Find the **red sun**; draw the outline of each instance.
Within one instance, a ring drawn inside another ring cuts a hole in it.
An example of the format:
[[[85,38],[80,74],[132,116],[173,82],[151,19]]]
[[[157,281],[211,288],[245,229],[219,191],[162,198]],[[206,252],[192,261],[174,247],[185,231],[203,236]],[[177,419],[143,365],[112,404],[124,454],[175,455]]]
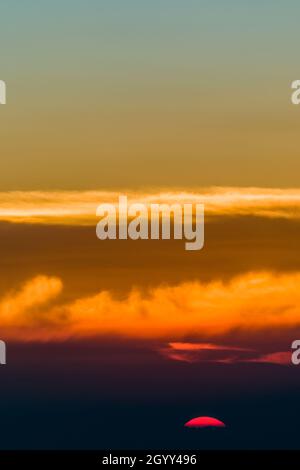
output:
[[[211,427],[224,428],[225,426],[224,422],[221,421],[217,419],[216,418],[203,416],[204,417],[197,417],[192,419],[187,422],[186,422],[184,426],[190,428],[204,428]]]

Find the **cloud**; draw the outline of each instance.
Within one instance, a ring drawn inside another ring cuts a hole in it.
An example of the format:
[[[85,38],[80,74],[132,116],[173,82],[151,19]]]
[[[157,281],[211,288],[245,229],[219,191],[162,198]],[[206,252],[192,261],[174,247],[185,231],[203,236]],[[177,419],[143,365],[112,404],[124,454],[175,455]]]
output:
[[[42,306],[50,301],[59,295],[63,286],[61,280],[55,277],[37,276],[24,284],[18,292],[11,292],[4,297],[0,302],[0,324],[1,328],[7,328],[31,325],[35,322],[38,324],[42,323],[46,320],[42,316]]]
[[[228,345],[224,345],[209,343],[204,343],[170,343],[165,347],[159,349],[159,352],[166,358],[176,361],[191,363],[221,363],[226,364],[249,363],[261,363],[281,365],[291,365],[291,351],[272,352],[265,354],[261,354],[258,350]]]
[[[291,363],[291,352],[289,351],[279,351],[281,352],[276,352],[263,355],[259,356],[259,357],[248,360],[248,362],[261,363],[265,363],[281,365],[290,365]]]
[[[210,342],[211,338],[224,337],[233,331],[255,332],[280,330],[282,328],[296,328],[300,326],[300,273],[279,274],[271,272],[250,272],[233,278],[229,282],[217,281],[204,283],[198,282],[187,282],[172,286],[159,286],[146,292],[134,290],[123,299],[115,298],[110,291],[102,291],[95,295],[78,299],[68,303],[48,303],[59,295],[62,289],[61,279],[39,276],[29,281],[17,292],[8,294],[0,303],[0,330],[7,338],[40,340],[116,336],[127,338],[165,341],[170,342],[173,353],[178,354],[180,348],[186,353],[201,349],[200,345],[186,346],[185,338],[207,338],[205,349],[215,350],[219,347]],[[239,354],[243,351],[238,347]]]
[[[300,189],[282,189],[213,187],[194,191],[186,190],[164,190],[144,192],[125,191],[121,192],[114,191],[20,191],[0,192],[0,220],[18,223],[61,224],[74,225],[95,225],[97,221],[95,216],[97,206],[102,203],[117,203],[120,194],[127,194],[129,202],[142,202],[146,204],[157,203],[204,203],[207,216],[232,215],[237,216],[248,215],[275,218],[300,219]]]
[[[204,362],[221,362],[235,360],[237,358],[236,354],[241,353],[247,353],[252,352],[252,349],[236,347],[237,346],[232,346],[209,343],[205,343],[199,342],[200,343],[176,342],[171,342],[165,347],[158,350],[165,357],[172,360],[191,363]]]
[[[252,351],[251,349],[247,348],[243,348],[235,346],[229,346],[221,345],[210,343],[194,343],[176,342],[172,342],[168,345],[170,349],[170,350],[183,351],[189,351],[193,352],[198,351],[232,351],[247,352]]]
[[[198,342],[199,343],[183,342],[170,342],[166,347],[160,348],[159,352],[168,359],[190,363],[203,362],[221,362],[234,361],[239,357],[247,357],[247,354],[252,353],[253,349],[229,345],[223,345],[219,344]]]

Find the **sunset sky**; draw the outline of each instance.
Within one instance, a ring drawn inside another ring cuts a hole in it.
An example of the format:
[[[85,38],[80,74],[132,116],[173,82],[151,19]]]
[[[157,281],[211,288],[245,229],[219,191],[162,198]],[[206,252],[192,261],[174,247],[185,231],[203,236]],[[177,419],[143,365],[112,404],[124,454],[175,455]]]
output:
[[[229,346],[235,330],[234,343],[247,346],[265,331],[278,339],[284,334],[295,334],[300,325],[298,284],[300,277],[297,249],[300,224],[300,192],[296,189],[230,188],[210,188],[202,191],[136,193],[128,193],[129,201],[158,202],[204,202],[206,210],[205,247],[199,252],[185,252],[183,240],[98,240],[95,234],[97,202],[117,202],[117,191],[42,191],[4,192],[0,193],[1,245],[3,275],[0,284],[0,327],[8,339],[26,341],[39,341],[118,337],[133,340],[160,341],[163,347],[170,342],[211,342]],[[268,353],[282,353],[275,340]],[[291,344],[287,343],[283,351],[288,355]],[[260,357],[261,352],[258,348],[256,356]]]
[[[276,442],[293,445],[291,420],[296,409],[296,391],[300,389],[297,369],[290,364],[291,342],[300,335],[300,231],[299,140],[300,108],[291,104],[291,82],[300,78],[298,62],[300,5],[298,1],[178,0],[92,0],[10,1],[0,5],[0,78],[7,84],[7,104],[0,109],[0,336],[12,349],[13,365],[7,365],[3,397],[34,421],[23,447],[42,446],[100,447],[197,446],[198,442],[180,434],[176,427],[193,417],[188,413],[218,413],[233,423],[233,434],[224,442],[202,441],[202,447],[271,446]],[[197,202],[205,204],[205,246],[200,252],[184,251],[184,240],[98,240],[96,236],[96,208],[103,202],[116,203],[121,193],[136,202]],[[238,418],[258,402],[253,417],[266,412],[266,422],[272,422],[277,411],[283,429],[290,428],[290,436],[262,434],[255,438]],[[137,424],[140,413],[151,421],[146,431],[132,424],[126,436],[112,428],[110,419],[119,413]],[[94,410],[106,432],[95,438],[97,423],[92,420],[90,440],[79,431],[80,438],[71,434],[73,410],[83,428],[91,426],[86,417]],[[164,427],[156,436],[149,409],[153,407],[155,416],[165,413],[174,419],[166,445]],[[56,441],[51,434],[55,427],[46,401],[49,397],[66,433]],[[21,441],[21,435],[0,436],[9,449]],[[292,408],[278,406],[281,391]],[[11,419],[0,403],[0,421]],[[39,441],[40,415],[47,420]],[[80,393],[91,403],[88,413]],[[51,356],[59,357],[56,371]],[[22,393],[16,392],[16,383],[21,384]],[[176,387],[178,403],[172,394]]]

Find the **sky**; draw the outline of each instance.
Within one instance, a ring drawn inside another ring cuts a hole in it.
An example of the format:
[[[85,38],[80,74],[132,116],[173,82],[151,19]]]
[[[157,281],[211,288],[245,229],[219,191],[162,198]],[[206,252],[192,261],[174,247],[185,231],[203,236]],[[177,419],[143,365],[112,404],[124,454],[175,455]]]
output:
[[[93,189],[114,188],[230,186],[295,187],[299,170],[298,147],[299,110],[290,103],[291,82],[297,78],[298,32],[299,2],[257,1],[190,1],[183,3],[177,0],[155,1],[120,0],[104,1],[55,0],[51,2],[30,0],[24,3],[13,0],[1,4],[0,54],[1,58],[1,79],[7,80],[9,105],[0,109],[0,133],[1,143],[0,186],[2,190],[23,189]]]
[[[299,2],[228,0],[147,1],[143,0],[52,0],[9,1],[0,4],[0,78],[7,84],[7,104],[0,108],[0,337],[7,342],[8,363],[1,368],[0,411],[0,448],[293,448],[298,447],[300,373],[291,363],[291,343],[300,336],[300,266],[299,243],[300,228],[299,143],[300,108],[291,104],[291,83],[298,78]],[[96,236],[96,207],[103,202],[116,203],[121,193],[136,202],[205,203],[205,243],[202,251],[184,251],[184,240],[99,240]],[[225,422],[224,434],[187,434],[182,425],[196,415],[213,416]]]

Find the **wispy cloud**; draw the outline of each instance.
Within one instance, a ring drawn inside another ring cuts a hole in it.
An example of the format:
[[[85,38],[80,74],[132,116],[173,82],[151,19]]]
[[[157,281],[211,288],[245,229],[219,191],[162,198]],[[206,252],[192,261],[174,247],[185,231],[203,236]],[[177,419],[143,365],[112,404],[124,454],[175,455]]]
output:
[[[249,359],[248,362],[261,363],[265,363],[281,365],[290,365],[291,363],[291,352],[289,351],[282,351],[278,352],[275,352],[262,355],[259,356],[255,358]]]
[[[249,363],[261,363],[281,365],[291,365],[291,351],[286,351],[274,352],[263,354],[258,350],[251,348],[246,348],[228,345],[224,345],[209,343],[200,343],[169,343],[164,347],[159,349],[159,352],[165,357],[171,360],[190,363],[221,363],[226,364]]]
[[[247,352],[252,351],[252,349],[239,347],[235,346],[229,346],[211,343],[198,343],[178,342],[170,342],[168,346],[170,350],[181,351],[188,351],[192,352],[199,351],[230,351]]]
[[[198,342],[199,343],[183,342],[170,342],[167,346],[159,349],[159,352],[165,357],[172,360],[191,363],[204,362],[228,362],[234,361],[245,353],[253,352],[252,349],[228,345],[223,345],[219,344]]]
[[[119,195],[126,194],[131,202],[142,202],[146,204],[157,203],[204,203],[207,216],[229,215],[252,215],[270,218],[281,218],[300,219],[300,189],[234,188],[219,188],[208,188],[197,191],[179,190],[167,190],[143,192],[124,191],[120,192],[116,191],[23,191],[0,192],[0,220],[14,222],[25,223],[62,224],[92,225],[96,223],[96,209],[99,204],[108,202],[117,204]]]

